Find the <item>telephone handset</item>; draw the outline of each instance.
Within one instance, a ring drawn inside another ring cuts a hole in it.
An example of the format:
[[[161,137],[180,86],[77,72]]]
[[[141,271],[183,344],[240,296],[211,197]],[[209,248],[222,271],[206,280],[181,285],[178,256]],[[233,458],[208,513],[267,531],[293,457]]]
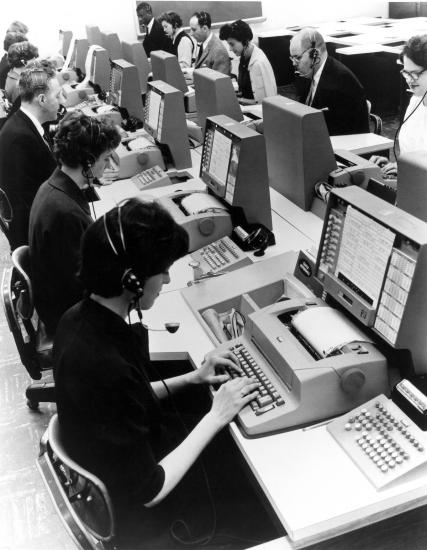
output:
[[[267,247],[270,245],[276,244],[273,233],[261,224],[253,224],[248,227],[249,232],[244,229],[240,226],[234,226],[233,231],[232,238],[244,251],[255,250],[254,255],[257,256],[263,256]]]

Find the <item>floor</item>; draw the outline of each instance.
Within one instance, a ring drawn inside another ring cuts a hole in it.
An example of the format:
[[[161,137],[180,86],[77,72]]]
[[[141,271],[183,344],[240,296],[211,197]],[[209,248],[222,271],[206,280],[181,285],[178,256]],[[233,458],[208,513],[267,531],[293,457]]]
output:
[[[0,310],[0,439],[1,443],[0,464],[0,550],[71,550],[75,547],[62,525],[55,511],[36,467],[36,460],[40,438],[47,426],[50,418],[57,409],[54,404],[41,404],[39,411],[29,411],[25,401],[25,389],[30,380],[20,361],[12,336],[8,328],[3,309]],[[5,237],[0,233],[0,272],[10,264],[10,257]]]
[[[0,316],[0,439],[1,443],[0,464],[0,550],[73,550],[75,547],[62,525],[55,511],[36,467],[39,440],[56,408],[54,404],[41,404],[38,411],[32,411],[26,406],[24,392],[30,380],[20,363],[17,351],[2,310]],[[0,233],[0,275],[6,266],[10,265],[10,257],[5,237]],[[384,135],[393,139],[398,123],[396,118],[384,119]],[[280,90],[285,95],[288,90]]]

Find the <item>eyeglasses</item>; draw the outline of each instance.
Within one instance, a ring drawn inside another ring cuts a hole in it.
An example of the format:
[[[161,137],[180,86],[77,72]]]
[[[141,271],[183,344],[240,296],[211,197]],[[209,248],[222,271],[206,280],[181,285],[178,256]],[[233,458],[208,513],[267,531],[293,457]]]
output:
[[[414,81],[418,81],[418,80],[422,74],[427,70],[425,69],[417,71],[408,71],[404,69],[403,68],[400,72],[400,73],[405,79],[409,79],[409,78]]]
[[[305,53],[312,48],[307,48],[299,55],[290,55],[289,58],[293,63],[299,63],[301,60],[304,54]]]

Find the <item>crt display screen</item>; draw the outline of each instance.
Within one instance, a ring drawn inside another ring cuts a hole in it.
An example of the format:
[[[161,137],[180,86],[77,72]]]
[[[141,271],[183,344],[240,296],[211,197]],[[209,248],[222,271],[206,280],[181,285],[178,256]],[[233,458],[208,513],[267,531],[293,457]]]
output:
[[[154,89],[150,89],[147,100],[148,105],[145,114],[145,121],[148,126],[154,131],[158,130],[159,119],[161,106],[162,95],[155,90]]]

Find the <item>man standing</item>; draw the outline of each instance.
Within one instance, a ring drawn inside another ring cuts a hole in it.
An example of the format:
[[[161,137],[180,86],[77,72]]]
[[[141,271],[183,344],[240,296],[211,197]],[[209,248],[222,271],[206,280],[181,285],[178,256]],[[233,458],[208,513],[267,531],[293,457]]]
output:
[[[13,217],[10,227],[10,243],[12,250],[24,244],[28,244],[28,227],[30,210],[35,194],[42,183],[49,178],[56,165],[50,146],[49,140],[42,125],[43,123],[56,120],[60,103],[61,89],[53,67],[48,61],[31,61],[22,73],[19,82],[21,102],[21,107],[6,121],[0,134],[0,185],[3,191],[7,194],[13,210]]]
[[[166,35],[161,24],[153,17],[151,5],[145,2],[142,2],[137,5],[136,11],[139,22],[145,27],[146,33],[143,44],[147,57],[150,57],[151,51],[162,50],[173,54],[173,45],[171,40]]]
[[[190,32],[199,45],[198,54],[195,63],[194,68],[208,67],[228,75],[230,74],[230,60],[229,55],[224,45],[218,37],[211,32],[211,18],[208,12],[201,11],[194,13],[190,20]]]
[[[296,85],[300,101],[317,109],[323,109],[327,126],[330,135],[352,134],[369,132],[369,118],[366,97],[362,86],[354,74],[343,64],[335,58],[328,56],[325,42],[321,34],[313,28],[307,27],[298,32],[292,39],[290,45],[290,57],[295,69],[295,73],[301,78],[297,79]]]

